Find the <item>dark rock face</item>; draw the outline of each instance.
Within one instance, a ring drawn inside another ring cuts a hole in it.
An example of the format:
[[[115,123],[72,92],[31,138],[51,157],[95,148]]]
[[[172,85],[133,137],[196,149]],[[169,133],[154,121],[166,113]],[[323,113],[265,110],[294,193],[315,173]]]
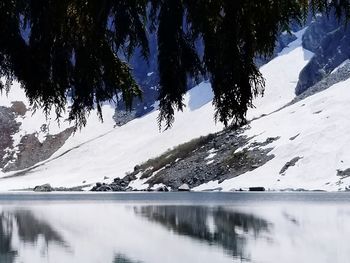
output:
[[[11,136],[16,133],[17,133],[19,128],[20,124],[16,122],[15,117],[16,119],[16,114],[14,113],[12,109],[4,107],[0,107],[0,168],[3,167],[11,160],[12,156],[8,154],[6,150],[12,148],[13,141]]]
[[[312,52],[317,52],[320,46],[320,44],[323,40],[326,35],[331,32],[340,27],[339,23],[335,17],[336,16],[329,16],[328,18],[324,16],[319,16],[319,15],[311,22],[302,38],[302,47]]]
[[[37,134],[28,134],[22,137],[19,145],[13,145],[14,143],[12,136],[19,131],[21,123],[16,120],[17,117],[24,116],[28,110],[23,102],[19,101],[13,101],[11,107],[6,107],[0,106],[0,168],[4,172],[14,171],[29,168],[37,163],[45,160],[52,156],[52,154],[58,150],[72,134],[74,130],[74,128],[67,129],[56,135],[48,135],[44,141],[40,142],[37,137]],[[44,123],[41,128],[41,132],[46,132],[48,127]]]
[[[74,130],[74,128],[69,128],[56,135],[48,135],[45,141],[41,143],[37,138],[36,134],[32,134],[26,135],[22,138],[20,143],[18,146],[18,150],[17,157],[14,162],[9,163],[3,170],[5,172],[25,169],[49,158],[60,148],[62,147],[66,140],[70,137]]]
[[[301,71],[298,84],[296,88],[296,94],[298,95],[304,92],[329,74],[344,61],[350,57],[350,27],[346,26],[338,21],[334,15],[330,15],[329,17],[323,16],[318,16],[315,21],[311,23],[309,27],[306,31],[303,37],[303,46],[316,54],[314,56],[305,68]]]

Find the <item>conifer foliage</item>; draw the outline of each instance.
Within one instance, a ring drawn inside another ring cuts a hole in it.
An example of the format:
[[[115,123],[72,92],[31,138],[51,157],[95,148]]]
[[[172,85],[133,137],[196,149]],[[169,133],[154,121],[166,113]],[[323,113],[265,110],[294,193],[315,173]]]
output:
[[[8,90],[14,78],[20,82],[32,104],[41,107],[48,113],[54,107],[59,118],[67,103],[67,97],[71,102],[69,117],[78,125],[85,125],[87,113],[96,107],[102,119],[101,106],[103,102],[112,100],[120,93],[129,109],[135,97],[141,97],[141,90],[133,78],[127,60],[134,52],[136,48],[141,49],[143,57],[147,59],[149,52],[147,35],[150,30],[157,31],[160,84],[160,107],[159,124],[165,123],[166,128],[170,127],[174,120],[174,111],[184,109],[183,96],[186,92],[188,76],[197,79],[201,76],[208,77],[212,84],[215,97],[213,102],[216,109],[215,118],[226,125],[232,122],[239,125],[245,123],[246,110],[252,106],[252,98],[264,92],[264,80],[253,60],[258,55],[269,56],[273,51],[276,39],[281,31],[288,30],[291,21],[301,22],[311,12],[328,12],[333,9],[340,17],[349,15],[350,5],[348,0],[325,1],[321,0],[297,0],[293,1],[281,0],[178,0],[1,0],[0,5],[0,73],[2,77],[1,89]],[[196,46],[200,42],[204,47],[204,52],[199,55]]]

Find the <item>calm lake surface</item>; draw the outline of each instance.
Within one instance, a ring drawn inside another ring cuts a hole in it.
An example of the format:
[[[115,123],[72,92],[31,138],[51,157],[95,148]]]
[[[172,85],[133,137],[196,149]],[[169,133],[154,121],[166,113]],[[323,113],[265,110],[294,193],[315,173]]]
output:
[[[0,263],[22,262],[27,263],[54,262],[65,263],[69,262],[116,263],[170,263],[273,262],[318,262],[350,262],[350,193],[135,193],[113,194],[12,194],[0,194]]]

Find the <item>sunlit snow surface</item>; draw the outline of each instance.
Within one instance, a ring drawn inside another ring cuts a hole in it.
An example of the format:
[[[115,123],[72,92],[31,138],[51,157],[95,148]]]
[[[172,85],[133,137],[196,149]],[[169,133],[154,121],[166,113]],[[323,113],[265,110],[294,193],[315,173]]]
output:
[[[313,53],[302,48],[302,36],[306,29],[304,29],[294,34],[298,38],[279,53],[277,57],[265,65],[260,69],[266,82],[266,86],[264,96],[256,98],[253,103],[255,108],[249,110],[247,115],[250,120],[255,117],[259,117],[263,114],[268,114],[282,107],[292,100],[295,96],[295,90],[299,77],[301,71],[311,59],[313,55]]]

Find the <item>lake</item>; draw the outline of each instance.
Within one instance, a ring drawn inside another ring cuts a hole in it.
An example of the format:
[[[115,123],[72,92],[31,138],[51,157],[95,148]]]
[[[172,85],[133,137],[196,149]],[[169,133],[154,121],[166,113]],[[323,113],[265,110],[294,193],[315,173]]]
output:
[[[74,194],[36,194],[22,193],[0,194],[0,263],[20,262],[27,263],[54,262],[65,263],[69,262],[114,263],[170,263],[273,262],[318,262],[350,262],[350,193],[247,193],[140,193],[94,194],[90,193]]]

